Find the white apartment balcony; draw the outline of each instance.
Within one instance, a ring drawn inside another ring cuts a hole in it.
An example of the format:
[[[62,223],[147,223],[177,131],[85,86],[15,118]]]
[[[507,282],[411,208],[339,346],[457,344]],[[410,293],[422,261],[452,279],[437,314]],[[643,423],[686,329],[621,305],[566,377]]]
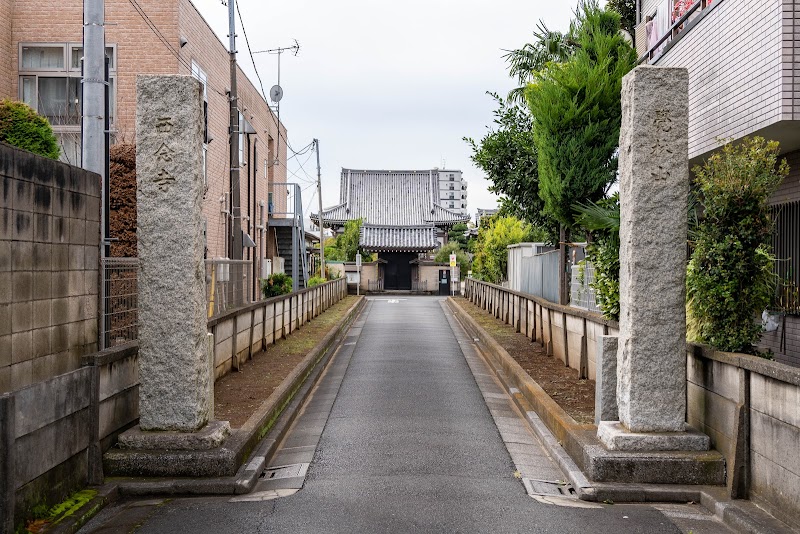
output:
[[[800,84],[800,71],[795,72],[796,65],[800,64],[800,5],[795,9],[795,0],[640,0],[641,21],[636,30],[636,42],[641,62],[660,66],[685,67],[689,69],[689,157],[696,163],[726,141],[750,135],[758,135],[779,141],[783,153],[800,149]]]

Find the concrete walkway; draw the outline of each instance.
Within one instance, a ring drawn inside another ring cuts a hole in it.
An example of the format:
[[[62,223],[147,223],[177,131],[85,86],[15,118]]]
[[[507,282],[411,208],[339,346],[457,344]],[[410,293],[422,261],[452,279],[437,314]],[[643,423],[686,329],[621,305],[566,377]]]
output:
[[[442,307],[442,298],[399,297],[390,299],[373,298],[343,344],[253,493],[235,498],[227,497],[122,502],[104,511],[80,532],[125,532],[139,525],[141,533],[194,532],[591,532],[730,532],[698,505],[602,505],[585,503],[572,497],[561,472],[545,452],[462,331]]]

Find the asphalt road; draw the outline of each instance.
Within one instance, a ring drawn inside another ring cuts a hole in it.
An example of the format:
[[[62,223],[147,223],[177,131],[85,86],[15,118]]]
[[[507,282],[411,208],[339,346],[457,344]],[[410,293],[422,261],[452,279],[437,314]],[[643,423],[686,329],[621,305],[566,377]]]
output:
[[[682,532],[670,518],[654,507],[637,505],[611,505],[590,509],[556,506],[534,501],[514,475],[515,467],[437,298],[372,299],[366,311],[367,315],[307,473],[304,487],[292,496],[257,502],[232,502],[226,497],[126,503],[128,517],[139,512],[140,533],[346,532],[478,532],[629,533]],[[116,529],[112,522],[87,531],[121,531],[120,513]]]

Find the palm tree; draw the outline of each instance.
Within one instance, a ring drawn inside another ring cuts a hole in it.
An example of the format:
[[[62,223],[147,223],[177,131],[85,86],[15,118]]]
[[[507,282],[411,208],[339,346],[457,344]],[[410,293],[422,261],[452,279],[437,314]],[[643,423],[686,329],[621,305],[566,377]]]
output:
[[[526,43],[521,49],[507,50],[503,58],[509,63],[509,76],[516,79],[519,86],[511,90],[508,95],[508,101],[518,103],[524,103],[524,90],[526,85],[532,81],[533,74],[541,70],[548,62],[565,62],[574,50],[576,45],[572,38],[572,29],[566,33],[549,30],[544,22],[540,20],[533,34],[535,40],[531,43]]]

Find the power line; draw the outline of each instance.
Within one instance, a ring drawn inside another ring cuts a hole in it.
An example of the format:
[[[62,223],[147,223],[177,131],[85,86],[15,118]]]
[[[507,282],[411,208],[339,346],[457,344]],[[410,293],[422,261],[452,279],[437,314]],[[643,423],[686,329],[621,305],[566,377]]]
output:
[[[266,103],[266,94],[264,90],[263,83],[255,63],[252,51],[249,43],[249,39],[243,22],[243,18],[240,11],[239,6],[239,2],[235,2],[236,9],[238,14],[246,44],[253,66],[255,72],[261,89],[261,93],[262,99],[263,97]],[[278,134],[280,135],[280,130],[278,130]],[[287,144],[288,147],[288,141]]]

